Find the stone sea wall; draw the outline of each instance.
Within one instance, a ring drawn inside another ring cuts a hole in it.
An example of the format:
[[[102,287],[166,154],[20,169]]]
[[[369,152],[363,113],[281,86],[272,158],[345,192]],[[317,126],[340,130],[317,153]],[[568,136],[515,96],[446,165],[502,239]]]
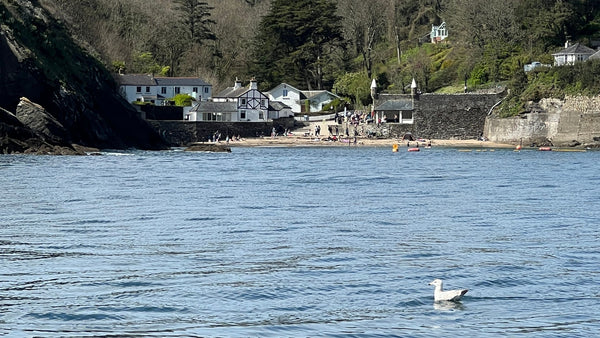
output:
[[[492,141],[513,143],[536,144],[544,144],[558,146],[597,143],[600,139],[600,97],[567,97],[563,100],[553,99],[543,99],[531,110],[516,117],[508,118],[500,118],[493,116],[488,117],[486,122],[485,135]]]
[[[225,140],[228,135],[230,137],[239,136],[243,138],[260,136],[261,135],[269,136],[271,134],[273,127],[280,131],[293,128],[295,122],[293,118],[282,118],[268,122],[205,122],[183,121],[147,120],[171,146],[186,146],[192,143],[199,142],[207,142],[218,131],[221,135],[221,140]]]
[[[452,139],[463,140],[479,138],[484,132],[486,117],[490,109],[503,98],[504,93],[486,94],[467,93],[465,94],[424,94],[413,97],[409,95],[381,95],[376,102],[376,106],[388,100],[412,100],[414,105],[413,118],[413,124],[390,124],[390,135],[397,136],[409,132],[419,138],[432,139]]]

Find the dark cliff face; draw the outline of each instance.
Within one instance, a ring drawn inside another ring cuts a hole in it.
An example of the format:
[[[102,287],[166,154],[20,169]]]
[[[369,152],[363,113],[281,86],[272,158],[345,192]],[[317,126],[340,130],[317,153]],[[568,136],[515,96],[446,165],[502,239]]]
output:
[[[48,114],[64,127],[64,134],[47,137],[38,133],[34,133],[45,142],[53,144],[77,144],[90,147],[103,148],[165,149],[165,142],[149,124],[140,118],[134,108],[118,95],[114,81],[106,69],[94,58],[87,53],[72,40],[66,29],[49,14],[37,1],[17,0],[0,0],[0,107],[14,113],[23,96],[30,101],[43,107]],[[0,129],[0,140],[8,135],[1,130],[13,130],[6,126]],[[10,127],[28,128],[27,122],[22,125]],[[26,132],[17,135],[30,135]]]

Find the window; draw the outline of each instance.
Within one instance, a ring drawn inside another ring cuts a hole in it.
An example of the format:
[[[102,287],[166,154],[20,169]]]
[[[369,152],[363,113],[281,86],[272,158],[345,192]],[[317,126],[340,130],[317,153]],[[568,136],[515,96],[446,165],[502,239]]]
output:
[[[240,114],[240,119],[246,119],[246,113],[245,111],[241,111]]]
[[[283,89],[283,97],[288,97],[288,90],[287,89]]]
[[[264,119],[264,113],[265,112],[261,111],[259,113],[259,119],[262,120]]]
[[[180,94],[180,87],[176,87],[174,88],[175,90],[175,94]]]
[[[246,105],[246,99],[244,98],[241,99],[241,104],[242,106]]]
[[[166,94],[167,92],[167,88],[165,87],[161,87],[161,94]]]
[[[261,99],[261,106],[264,107],[266,106],[266,100],[265,99]]]
[[[197,87],[193,87],[192,93],[193,92],[194,93],[198,93],[198,88]]]
[[[137,86],[136,88],[136,92],[139,93],[143,92],[142,91],[142,90],[141,86]]]
[[[209,88],[208,87],[204,87],[204,93],[208,93],[209,92]]]
[[[146,86],[146,93],[149,93],[150,91],[150,87],[148,86]]]

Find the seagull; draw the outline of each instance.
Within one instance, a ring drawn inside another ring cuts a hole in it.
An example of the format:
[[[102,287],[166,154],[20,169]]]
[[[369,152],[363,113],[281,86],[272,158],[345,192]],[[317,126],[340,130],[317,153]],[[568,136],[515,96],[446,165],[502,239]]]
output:
[[[429,285],[435,285],[434,296],[434,302],[443,301],[459,301],[463,295],[467,293],[468,289],[451,290],[445,291],[443,289],[443,283],[441,279],[436,279],[429,283]]]

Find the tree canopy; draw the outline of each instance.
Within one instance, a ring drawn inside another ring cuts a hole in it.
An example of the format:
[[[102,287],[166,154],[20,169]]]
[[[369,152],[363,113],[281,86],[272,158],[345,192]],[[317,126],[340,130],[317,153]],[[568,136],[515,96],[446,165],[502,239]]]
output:
[[[84,1],[44,0],[43,4],[66,22],[79,39],[111,67],[128,72],[166,71],[169,76],[199,76],[214,85],[216,90],[230,85],[236,77],[245,80],[256,77],[262,89],[269,89],[283,81],[303,89],[333,89],[360,105],[368,88],[356,90],[355,86],[368,86],[372,78],[377,78],[380,89],[404,92],[414,77],[423,92],[461,90],[465,82],[472,88],[503,83],[515,83],[524,64],[533,61],[552,63],[552,53],[561,49],[567,39],[596,49],[600,43],[600,2],[585,0],[299,0],[295,1],[271,0],[90,0]],[[442,44],[431,44],[428,39],[432,26],[445,21],[449,36]]]
[[[256,74],[257,78],[269,86],[284,82],[310,89],[322,89],[326,75],[324,71],[326,63],[331,61],[333,53],[342,46],[343,39],[341,27],[341,18],[336,13],[337,8],[335,2],[328,0],[300,0],[291,2],[286,0],[273,0],[269,13],[262,18],[255,40],[254,59],[254,65],[253,70]]]

